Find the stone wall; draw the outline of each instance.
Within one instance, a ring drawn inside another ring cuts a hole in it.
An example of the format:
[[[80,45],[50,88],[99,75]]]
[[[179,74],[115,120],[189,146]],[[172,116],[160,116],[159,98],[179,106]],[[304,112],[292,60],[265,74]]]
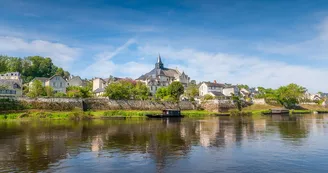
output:
[[[179,108],[183,110],[191,110],[195,109],[193,104],[192,103],[187,101],[183,101],[178,104],[169,102],[162,102],[147,100],[143,101],[139,100],[111,100],[107,98],[88,98],[90,99],[85,99],[84,102],[87,107],[87,109],[96,110],[152,110],[173,109],[177,109]]]
[[[258,104],[262,105],[266,104],[266,102],[264,98],[259,98],[261,99],[253,99],[253,104]]]
[[[46,110],[67,111],[75,109],[88,110],[152,110],[173,109],[192,110],[196,108],[192,103],[187,101],[183,101],[178,104],[169,102],[161,102],[146,100],[147,101],[135,100],[110,100],[107,98],[89,98],[85,99],[73,98],[38,98],[16,97],[0,97],[0,111],[14,110],[29,109],[42,109]]]
[[[207,100],[209,101],[205,101],[201,103],[201,108],[202,108],[207,111],[214,112],[226,112],[231,109],[235,109],[236,108],[234,103],[233,102],[229,100],[230,101],[225,101],[211,100]]]

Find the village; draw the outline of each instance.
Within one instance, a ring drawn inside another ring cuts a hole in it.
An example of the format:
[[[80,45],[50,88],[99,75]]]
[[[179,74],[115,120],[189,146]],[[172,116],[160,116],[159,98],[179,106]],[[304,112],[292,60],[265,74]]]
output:
[[[140,77],[136,79],[118,77],[114,77],[108,74],[108,78],[95,77],[91,79],[83,79],[79,76],[75,76],[71,75],[65,79],[64,75],[56,74],[50,77],[39,76],[34,78],[28,82],[24,84],[20,72],[7,72],[3,74],[0,74],[0,97],[95,97],[99,98],[109,96],[106,93],[106,88],[112,84],[125,80],[136,82],[140,82],[146,86],[147,86],[148,90],[145,94],[146,98],[142,99],[152,99],[150,98],[164,99],[164,96],[157,98],[163,88],[167,87],[174,82],[178,82],[182,84],[184,91],[179,97],[178,100],[185,100],[196,101],[199,103],[205,100],[230,101],[232,100],[233,96],[237,96],[240,100],[251,103],[260,104],[265,104],[264,93],[266,89],[259,87],[248,87],[247,85],[237,84],[228,84],[223,81],[219,82],[215,79],[212,81],[202,81],[198,83],[190,78],[185,72],[177,69],[167,68],[164,64],[160,55],[158,55],[154,68],[147,73],[140,75]],[[309,93],[305,88],[299,101],[304,103],[325,105],[328,94],[320,92],[316,93]],[[76,87],[84,88],[89,87],[89,95],[83,96],[74,93],[72,94],[69,88],[76,89]],[[33,89],[35,83],[41,84],[46,90],[43,95],[40,93],[30,94]],[[31,91],[29,92],[24,92],[24,90]],[[129,97],[126,99],[135,99]]]

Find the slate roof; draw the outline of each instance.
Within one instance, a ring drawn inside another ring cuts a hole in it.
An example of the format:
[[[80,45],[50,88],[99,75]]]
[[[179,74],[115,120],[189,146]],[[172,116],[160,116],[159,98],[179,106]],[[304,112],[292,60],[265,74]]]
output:
[[[217,91],[211,91],[213,92],[209,92],[211,93],[217,97],[222,97],[226,96],[222,93]]]
[[[18,72],[6,72],[8,73],[0,74],[0,76],[20,76],[20,73]]]
[[[224,87],[227,85],[219,83],[205,82],[205,84],[209,87]]]
[[[13,88],[21,88],[20,83],[20,81],[19,80],[7,79],[0,79],[0,85],[5,86],[9,86]],[[14,87],[15,83],[17,87]]]
[[[180,74],[177,70],[168,68],[154,68],[154,69],[147,73],[143,75],[142,75],[138,78],[135,80],[146,80],[148,78],[153,78],[161,75],[164,76],[173,77],[171,78],[175,77],[175,76]]]
[[[95,90],[94,93],[100,93],[105,91],[105,89],[103,88],[99,88]]]
[[[36,77],[31,81],[38,80],[42,82],[46,82],[49,78],[43,77]]]

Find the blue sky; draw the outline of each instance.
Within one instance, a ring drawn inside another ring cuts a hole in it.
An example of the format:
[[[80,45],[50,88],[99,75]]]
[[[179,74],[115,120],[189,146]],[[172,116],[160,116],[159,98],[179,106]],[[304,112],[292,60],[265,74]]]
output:
[[[135,78],[153,68],[158,52],[162,56],[165,66],[185,71],[191,78],[200,81],[217,81],[237,84],[244,83],[254,86],[275,87],[293,82],[303,85],[313,92],[320,91],[327,91],[328,81],[324,80],[328,73],[328,23],[327,12],[328,2],[319,0],[312,2],[307,0],[291,1],[266,1],[262,0],[220,1],[150,1],[60,0],[55,1],[39,0],[0,0],[0,54],[5,54],[11,56],[20,56],[39,55],[51,57],[56,64],[64,67],[73,74],[89,78],[114,76]]]

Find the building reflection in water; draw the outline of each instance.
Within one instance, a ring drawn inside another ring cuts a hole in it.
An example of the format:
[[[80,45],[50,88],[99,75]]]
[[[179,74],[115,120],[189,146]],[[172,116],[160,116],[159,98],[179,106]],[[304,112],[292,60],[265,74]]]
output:
[[[0,172],[4,170],[10,172],[14,171],[28,170],[32,172],[46,170],[50,167],[60,163],[59,161],[63,159],[73,159],[82,153],[96,153],[97,157],[94,159],[101,158],[103,153],[113,153],[121,155],[128,155],[137,153],[148,156],[156,163],[156,167],[159,172],[164,169],[168,165],[172,165],[178,160],[188,157],[192,151],[192,146],[197,146],[205,148],[214,147],[219,149],[223,149],[235,146],[239,147],[250,140],[260,140],[266,136],[271,135],[279,134],[282,140],[293,141],[291,145],[300,144],[304,138],[307,138],[310,131],[319,131],[326,134],[328,129],[324,127],[328,119],[322,116],[310,115],[312,116],[293,117],[277,116],[256,118],[248,117],[216,117],[200,119],[179,119],[147,120],[143,119],[111,120],[96,120],[79,122],[71,121],[62,121],[0,122],[0,129],[1,134],[0,141]]]

